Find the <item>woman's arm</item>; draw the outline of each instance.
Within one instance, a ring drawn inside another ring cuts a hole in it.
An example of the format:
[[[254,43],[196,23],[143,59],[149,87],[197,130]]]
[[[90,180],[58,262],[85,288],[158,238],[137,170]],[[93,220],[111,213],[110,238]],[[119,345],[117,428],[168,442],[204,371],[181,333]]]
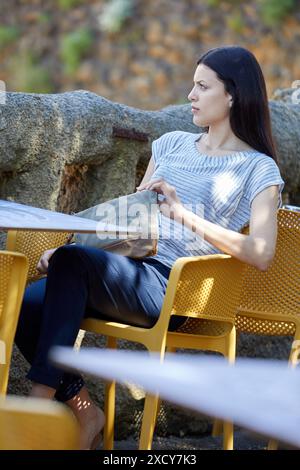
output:
[[[53,248],[55,249],[50,249],[45,251],[40,258],[36,267],[37,271],[41,274],[46,274],[48,270],[49,262],[49,261],[51,257],[57,249],[58,248]]]
[[[277,234],[277,215],[278,193],[278,186],[272,186],[267,188],[257,195],[252,202],[250,220],[249,235],[245,235],[222,227],[201,218],[189,211],[183,210],[184,225],[200,235],[204,236],[204,239],[225,253],[229,254],[253,266],[262,271],[266,271],[272,262],[275,253]]]
[[[192,212],[184,208],[177,196],[175,188],[170,185],[163,180],[159,179],[139,186],[139,190],[146,189],[154,190],[165,196],[165,200],[159,203],[161,211],[164,215],[168,216],[181,223],[194,232],[203,237],[207,241],[222,251],[251,265],[262,271],[266,271],[271,263],[275,253],[277,234],[277,215],[278,193],[278,186],[274,185],[267,188],[257,195],[252,202],[250,220],[250,228],[249,235],[245,235],[222,227],[206,220],[198,216]]]
[[[142,180],[140,184],[140,186],[141,186],[149,182],[154,172],[155,164],[153,158],[152,156],[148,164],[146,171]]]

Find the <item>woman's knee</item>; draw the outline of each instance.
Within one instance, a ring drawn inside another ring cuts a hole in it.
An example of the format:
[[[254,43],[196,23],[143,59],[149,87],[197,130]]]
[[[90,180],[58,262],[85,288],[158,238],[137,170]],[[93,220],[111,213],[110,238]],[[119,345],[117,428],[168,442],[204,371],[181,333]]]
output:
[[[73,271],[78,269],[76,268],[82,268],[82,257],[81,253],[83,249],[83,247],[75,245],[65,245],[58,248],[51,257],[49,261],[48,274],[54,269],[69,269]]]
[[[69,245],[65,245],[58,247],[50,259],[52,263],[55,260],[61,260],[70,259],[78,256],[78,252],[83,248],[80,246],[71,244]]]
[[[83,274],[84,272],[88,275],[95,273],[103,272],[104,268],[109,264],[112,264],[109,261],[109,253],[101,249],[77,245],[64,245],[56,250],[50,259],[48,271],[48,276],[54,270],[59,273],[67,272],[71,275],[75,274]]]

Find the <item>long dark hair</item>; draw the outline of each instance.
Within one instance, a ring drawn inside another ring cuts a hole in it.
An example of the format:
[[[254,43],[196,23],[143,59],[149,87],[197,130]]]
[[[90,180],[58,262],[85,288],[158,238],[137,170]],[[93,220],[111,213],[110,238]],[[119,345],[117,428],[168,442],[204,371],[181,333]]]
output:
[[[224,47],[213,48],[200,57],[196,65],[203,64],[215,71],[219,79],[224,83],[225,89],[233,98],[233,103],[230,109],[230,123],[232,130],[236,136],[257,150],[273,158],[278,164],[277,154],[271,129],[271,124],[265,80],[261,69],[254,55],[248,50],[239,46],[222,46]]]

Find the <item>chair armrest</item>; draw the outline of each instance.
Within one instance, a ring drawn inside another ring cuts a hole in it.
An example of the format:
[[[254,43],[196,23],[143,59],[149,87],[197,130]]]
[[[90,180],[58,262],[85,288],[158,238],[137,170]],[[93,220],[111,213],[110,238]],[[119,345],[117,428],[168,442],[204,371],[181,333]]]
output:
[[[171,271],[160,319],[162,321],[169,321],[170,315],[178,314],[176,315],[234,323],[237,308],[239,304],[243,274],[246,264],[237,259],[225,254],[215,254],[213,255],[191,257],[183,257],[176,260]]]

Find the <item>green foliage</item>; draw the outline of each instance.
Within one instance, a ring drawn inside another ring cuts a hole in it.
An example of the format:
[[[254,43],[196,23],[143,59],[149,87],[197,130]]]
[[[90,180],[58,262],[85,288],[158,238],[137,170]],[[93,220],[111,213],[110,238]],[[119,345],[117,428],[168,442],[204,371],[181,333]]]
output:
[[[105,6],[99,18],[99,24],[101,29],[106,32],[112,33],[116,33],[120,31],[126,19],[132,16],[134,3],[133,0],[110,0]]]
[[[71,9],[72,8],[77,6],[81,3],[83,3],[83,0],[57,0],[57,1],[59,8],[66,11]]]
[[[11,84],[15,91],[20,91],[30,93],[49,93],[53,92],[53,85],[52,85],[48,70],[42,65],[38,61],[30,52],[24,50],[23,54],[15,55],[10,65],[11,79]]]
[[[239,34],[241,34],[243,31],[245,25],[241,14],[240,12],[235,12],[228,17],[227,22],[229,28],[233,31]]]
[[[89,49],[92,43],[92,35],[90,31],[86,28],[80,28],[71,33],[66,34],[62,38],[60,48],[60,54],[64,64],[64,71],[68,76],[75,72],[78,68],[81,60]]]
[[[38,19],[38,23],[43,24],[47,23],[51,21],[51,15],[47,13],[43,13],[43,12],[39,14]]]
[[[0,49],[2,49],[8,45],[16,40],[19,35],[19,31],[17,27],[13,26],[9,26],[3,25],[4,26],[0,26]]]
[[[256,0],[260,10],[263,21],[266,25],[272,26],[277,24],[284,19],[283,18],[294,10],[298,4],[298,0]],[[206,4],[211,7],[218,7],[222,4],[226,4],[231,5],[237,7],[242,6],[242,2],[239,0],[205,0]],[[228,21],[230,27],[237,32],[242,32],[243,25],[242,24],[242,17],[238,18],[234,13],[233,18]]]
[[[211,7],[219,6],[219,4],[220,4],[222,0],[206,0],[206,4]]]
[[[266,25],[272,26],[277,24],[296,7],[297,0],[260,0],[260,7],[263,19]]]
[[[224,3],[238,6],[242,3],[241,2],[240,0],[205,0],[205,2],[208,6],[212,7],[216,7],[219,6]]]

